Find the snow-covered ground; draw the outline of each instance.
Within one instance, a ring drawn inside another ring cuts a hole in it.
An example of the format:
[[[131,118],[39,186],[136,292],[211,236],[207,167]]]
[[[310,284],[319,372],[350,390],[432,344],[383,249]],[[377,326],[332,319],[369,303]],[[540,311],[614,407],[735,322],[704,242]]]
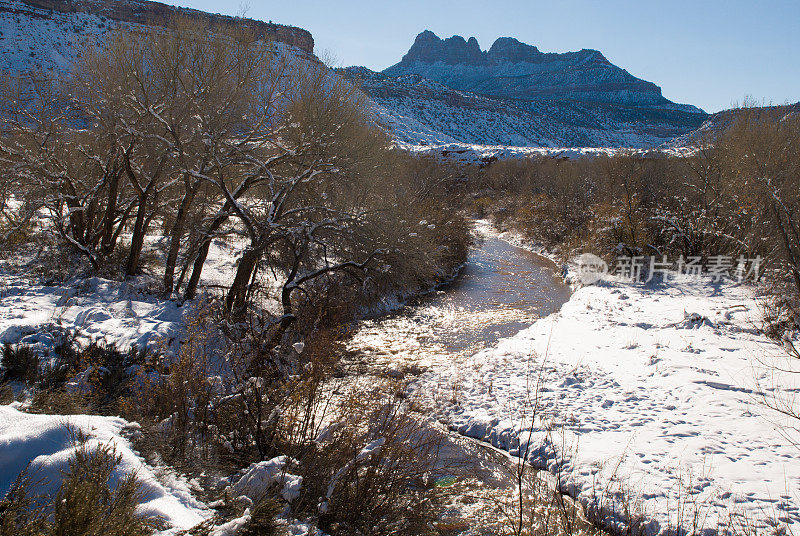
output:
[[[410,143],[398,140],[394,143],[402,149],[418,155],[444,157],[450,160],[471,163],[492,161],[496,159],[518,159],[542,157],[547,157],[561,159],[573,159],[599,157],[610,157],[623,155],[646,156],[650,158],[689,156],[694,150],[686,147],[669,147],[663,146],[656,149],[639,149],[596,147],[585,147],[581,148],[567,147],[535,147],[496,145],[485,145],[443,141],[430,141],[424,139],[419,142]]]
[[[701,526],[710,530],[732,513],[763,524],[770,517],[800,528],[800,466],[795,462],[800,451],[784,434],[786,422],[763,404],[763,398],[800,396],[800,363],[758,332],[759,310],[752,288],[700,279],[654,286],[636,285],[610,278],[597,285],[578,289],[560,312],[536,321],[531,327],[471,357],[432,367],[417,383],[417,391],[431,397],[442,417],[460,433],[487,441],[514,454],[527,454],[530,461],[558,473],[564,485],[586,505],[621,512],[632,506],[650,520],[649,531],[656,534],[680,523],[688,526],[696,504]],[[615,493],[623,489],[628,500]]]
[[[189,484],[172,474],[163,473],[157,476],[155,470],[146,464],[124,436],[122,432],[135,433],[139,426],[120,418],[83,415],[44,415],[25,413],[12,406],[0,406],[0,496],[5,495],[20,472],[27,467],[34,480],[40,482],[37,492],[50,494],[54,496],[77,446],[74,441],[76,431],[88,437],[87,446],[93,448],[102,445],[110,445],[122,460],[112,478],[116,481],[121,475],[135,472],[140,483],[144,498],[139,507],[140,514],[161,518],[169,527],[163,534],[170,534],[178,530],[187,529],[210,517],[213,512],[194,498]]]
[[[24,343],[50,346],[49,334],[42,332],[42,328],[59,328],[69,332],[78,332],[82,338],[103,340],[124,349],[133,345],[152,348],[163,344],[168,346],[182,331],[184,315],[190,311],[190,306],[180,307],[175,301],[158,299],[126,283],[94,277],[81,281],[71,281],[61,285],[46,285],[36,284],[24,277],[4,274],[0,299],[0,343]]]
[[[0,343],[23,343],[37,345],[43,350],[53,344],[52,334],[59,331],[77,334],[80,341],[101,340],[123,349],[132,346],[169,351],[181,336],[187,315],[192,315],[195,302],[184,303],[159,297],[147,291],[146,282],[136,280],[124,282],[96,277],[86,279],[74,278],[59,284],[44,284],[26,274],[23,267],[0,265]],[[201,286],[224,287],[231,283],[243,242],[234,238],[213,241],[201,280]],[[263,285],[275,285],[274,279],[267,272],[262,279]]]
[[[527,454],[531,462],[557,472],[564,485],[586,505],[624,512],[627,500],[651,522],[650,529],[655,534],[688,519],[693,504],[703,505],[699,514],[705,528],[711,528],[731,511],[762,522],[770,516],[800,528],[800,466],[796,463],[798,448],[781,432],[788,430],[778,414],[764,406],[764,399],[800,396],[800,363],[758,332],[759,310],[752,287],[694,279],[655,285],[630,284],[611,277],[597,285],[577,289],[559,312],[538,320],[528,328],[478,353],[432,359],[411,349],[428,368],[414,383],[417,392],[428,398],[440,418],[465,435],[487,441],[514,454]],[[56,324],[121,345],[153,344],[178,336],[189,308],[141,292],[133,286],[98,278],[57,286],[37,285],[20,275],[4,274],[0,300],[0,341],[48,344],[37,332],[44,325]],[[155,472],[140,461],[121,434],[129,424],[114,418],[28,415],[8,406],[0,408],[0,495],[28,460],[48,466],[65,462],[69,447],[63,425],[66,420],[92,432],[101,441],[115,441],[128,464],[147,479]],[[181,485],[167,486],[163,480],[151,482],[154,501],[145,508],[169,508],[173,527],[185,526],[208,513]],[[219,248],[211,256],[207,280],[223,283],[229,275],[234,252]],[[614,493],[624,488],[626,499]]]

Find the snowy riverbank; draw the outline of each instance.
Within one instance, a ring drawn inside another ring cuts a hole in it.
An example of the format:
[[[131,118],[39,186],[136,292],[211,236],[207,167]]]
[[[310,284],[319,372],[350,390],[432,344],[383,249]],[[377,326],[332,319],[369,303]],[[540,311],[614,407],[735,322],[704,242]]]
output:
[[[759,312],[752,288],[701,280],[686,280],[658,286],[635,285],[611,279],[576,291],[560,312],[536,321],[531,327],[467,359],[432,367],[416,385],[420,393],[429,393],[442,418],[463,434],[490,442],[513,453],[526,453],[533,463],[559,473],[562,483],[588,507],[609,512],[608,522],[621,522],[620,512],[632,508],[649,520],[648,532],[659,533],[677,524],[691,525],[695,507],[701,528],[712,529],[734,514],[762,524],[772,516],[797,528],[800,524],[800,467],[795,463],[799,451],[784,434],[786,423],[763,404],[764,398],[790,397],[800,392],[800,375],[776,370],[800,372],[800,365],[758,332]]]

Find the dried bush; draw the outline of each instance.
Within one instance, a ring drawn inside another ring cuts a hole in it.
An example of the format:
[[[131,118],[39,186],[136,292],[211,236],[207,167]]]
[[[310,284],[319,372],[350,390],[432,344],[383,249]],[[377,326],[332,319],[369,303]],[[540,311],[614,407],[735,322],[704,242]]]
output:
[[[153,357],[146,351],[133,348],[123,352],[114,345],[93,341],[85,345],[80,344],[74,336],[63,336],[61,341],[41,359],[34,347],[23,344],[13,346],[7,343],[3,349],[2,360],[5,380],[22,381],[34,388],[31,410],[40,413],[55,413],[74,414],[87,412],[105,414],[116,411],[121,398],[130,394],[131,387],[137,373],[150,370]]]
[[[277,536],[280,532],[279,527],[276,521],[277,516],[281,513],[282,507],[278,501],[272,500],[265,500],[256,504],[251,507],[251,516],[248,522],[239,531],[239,536]]]
[[[142,493],[135,474],[131,473],[121,476],[112,484],[112,477],[121,459],[110,445],[102,445],[92,449],[84,445],[75,451],[74,457],[70,460],[69,469],[54,500],[52,533],[61,536],[143,536],[153,533],[153,520],[144,518],[136,514],[136,509],[142,497]]]
[[[33,536],[143,536],[154,533],[154,520],[137,515],[136,509],[142,497],[140,487],[135,474],[114,475],[121,459],[110,445],[102,445],[91,449],[85,443],[77,447],[55,498],[37,494],[37,487],[44,483],[26,470],[19,475],[9,491],[0,503],[0,536],[28,535]]]
[[[79,393],[67,391],[63,388],[54,388],[38,389],[34,391],[33,397],[30,406],[27,411],[34,413],[53,415],[75,415],[88,414],[92,413],[90,402],[85,395]]]
[[[31,347],[24,345],[20,345],[14,346],[8,343],[3,345],[2,356],[3,381],[19,381],[30,385],[36,381],[39,375],[39,357]]]
[[[40,495],[35,494],[33,489],[42,482],[30,473],[29,468],[26,468],[17,476],[5,496],[0,502],[0,536],[41,536],[48,533],[50,526],[48,521],[47,498]]]
[[[301,496],[293,506],[299,511],[318,516],[320,528],[331,535],[350,534],[379,535],[387,534],[434,534],[433,523],[439,513],[431,477],[438,461],[441,436],[428,429],[397,395],[389,384],[378,387],[386,390],[391,394],[380,394],[375,391],[355,390],[342,400],[318,438],[309,443],[297,446],[292,453],[299,461],[304,484]]]

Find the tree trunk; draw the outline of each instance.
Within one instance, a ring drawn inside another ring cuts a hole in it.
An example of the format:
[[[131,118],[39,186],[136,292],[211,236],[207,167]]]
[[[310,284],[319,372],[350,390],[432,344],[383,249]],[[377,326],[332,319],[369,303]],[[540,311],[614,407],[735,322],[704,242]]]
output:
[[[174,274],[181,243],[184,232],[185,223],[189,212],[189,208],[194,198],[194,189],[190,188],[186,193],[177,212],[175,221],[170,234],[170,247],[166,261],[163,283],[164,294],[167,298],[172,292],[174,283]]]
[[[126,266],[125,275],[130,276],[136,275],[138,271],[140,257],[144,242],[145,228],[145,223],[147,204],[147,200],[149,196],[149,186],[139,197],[137,211],[131,242],[130,250]]]
[[[194,262],[192,272],[185,291],[184,294],[184,299],[193,299],[196,295],[197,289],[202,271],[203,266],[208,255],[211,239],[206,237],[201,244]]]
[[[245,310],[246,302],[247,288],[259,257],[257,249],[251,246],[245,252],[239,262],[234,280],[229,290],[226,300],[226,309],[229,313],[233,313],[234,317],[240,318],[243,314]]]
[[[192,271],[184,296],[185,299],[192,299],[195,297],[204,264],[207,258],[212,238],[210,237],[228,220],[228,215],[224,213],[230,205],[227,201],[223,208],[223,214],[219,216],[214,220],[205,233],[206,235],[198,248],[198,252],[194,262]]]
[[[115,235],[113,225],[117,210],[117,205],[119,186],[119,173],[114,173],[111,178],[109,185],[108,202],[103,222],[103,229],[101,243],[101,251],[104,256],[108,256],[112,253],[115,243]]]

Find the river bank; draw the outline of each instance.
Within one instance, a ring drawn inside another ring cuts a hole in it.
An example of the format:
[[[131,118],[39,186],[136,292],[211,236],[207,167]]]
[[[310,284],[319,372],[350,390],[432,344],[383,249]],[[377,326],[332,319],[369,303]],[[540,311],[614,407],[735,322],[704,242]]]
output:
[[[458,484],[448,491],[451,504],[441,522],[455,534],[492,534],[481,530],[502,526],[496,510],[485,506],[514,498],[515,458],[547,471],[548,490],[555,488],[577,498],[589,515],[616,531],[641,530],[647,534],[667,534],[679,526],[694,532],[735,526],[762,531],[796,530],[800,521],[800,473],[791,434],[797,423],[782,418],[767,405],[795,401],[800,391],[800,365],[759,332],[760,308],[752,287],[700,278],[642,285],[611,278],[570,292],[553,261],[509,243],[514,237],[494,231],[486,222],[477,222],[475,245],[457,280],[385,316],[361,322],[347,346],[364,370],[353,370],[351,379],[368,381],[371,374],[407,379],[410,399],[420,410],[461,435],[509,453],[510,458],[498,457],[447,435],[449,455],[462,465]],[[7,287],[0,332],[16,338],[27,333],[26,322],[89,326],[118,343],[174,333],[182,325],[183,315],[134,291],[95,280],[73,295],[60,288],[24,288],[21,283]],[[469,521],[480,515],[483,525]]]
[[[462,434],[488,442],[557,475],[562,489],[580,500],[588,512],[612,528],[625,531],[632,523],[650,534],[666,533],[680,526],[688,530],[708,530],[741,525],[763,530],[779,527],[797,529],[799,523],[800,471],[795,463],[797,448],[787,436],[797,426],[767,406],[794,400],[800,389],[800,365],[758,332],[759,308],[751,287],[714,283],[705,279],[677,282],[664,286],[634,285],[611,278],[596,285],[577,290],[559,312],[536,321],[528,328],[472,356],[430,369],[415,382],[414,392],[427,399],[439,418]]]

